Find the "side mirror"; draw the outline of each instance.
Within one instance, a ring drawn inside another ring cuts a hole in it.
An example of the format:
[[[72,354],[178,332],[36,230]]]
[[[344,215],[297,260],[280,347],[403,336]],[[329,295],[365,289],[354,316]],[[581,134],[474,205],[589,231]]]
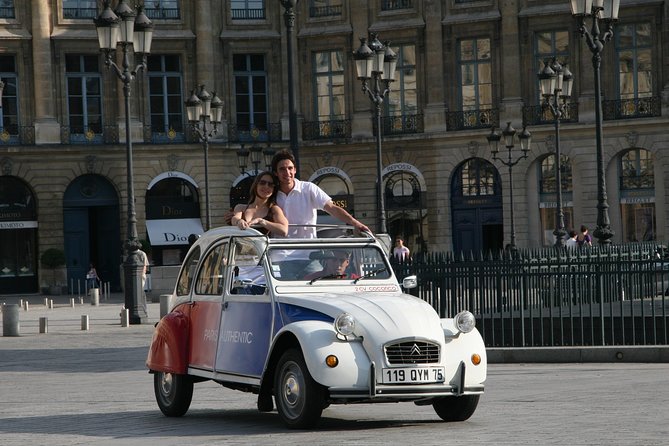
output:
[[[404,278],[402,282],[402,287],[405,289],[409,289],[416,288],[418,284],[417,281],[417,277],[416,275],[412,275]]]

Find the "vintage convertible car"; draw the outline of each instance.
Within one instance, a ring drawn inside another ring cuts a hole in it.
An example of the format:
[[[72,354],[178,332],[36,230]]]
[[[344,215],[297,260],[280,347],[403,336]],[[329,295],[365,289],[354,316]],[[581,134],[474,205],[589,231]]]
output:
[[[172,298],[172,309],[156,325],[146,364],[154,379],[154,388],[158,406],[166,416],[183,416],[190,406],[194,383],[212,380],[226,387],[257,394],[259,411],[273,411],[275,402],[279,416],[289,428],[314,427],[329,404],[392,402],[413,402],[419,405],[432,405],[440,418],[446,421],[464,421],[473,414],[483,393],[487,370],[486,351],[473,316],[468,310],[442,320],[427,302],[402,292],[388,260],[388,246],[370,234],[354,234],[351,228],[322,231],[325,238],[302,239],[268,238],[254,229],[240,230],[233,227],[223,227],[206,232],[190,249],[182,265]],[[403,279],[402,288],[416,287],[416,276],[410,276]]]

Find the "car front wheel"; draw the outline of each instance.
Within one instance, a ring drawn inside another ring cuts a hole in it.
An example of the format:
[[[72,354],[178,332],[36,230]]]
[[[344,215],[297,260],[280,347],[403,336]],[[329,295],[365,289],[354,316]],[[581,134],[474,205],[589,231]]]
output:
[[[480,395],[464,395],[457,397],[446,397],[437,399],[433,403],[433,407],[438,416],[443,420],[448,422],[459,421],[464,421],[468,419],[472,416],[476,409],[479,401]]]
[[[154,375],[154,390],[158,406],[165,416],[172,417],[178,417],[184,415],[189,408],[192,399],[193,389],[193,381],[189,376],[157,371]]]
[[[286,425],[290,428],[309,428],[314,426],[320,419],[324,405],[324,388],[314,381],[307,368],[301,352],[295,349],[290,349],[283,353],[277,365],[275,377],[275,397],[278,413]]]

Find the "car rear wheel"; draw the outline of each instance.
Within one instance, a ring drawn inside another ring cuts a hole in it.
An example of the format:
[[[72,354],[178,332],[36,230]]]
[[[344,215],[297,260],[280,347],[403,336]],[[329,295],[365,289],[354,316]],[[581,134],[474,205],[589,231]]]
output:
[[[189,376],[157,371],[154,375],[154,390],[158,406],[165,416],[172,417],[178,417],[184,415],[187,411],[191,403],[193,391],[193,381]]]
[[[314,426],[320,419],[324,405],[324,388],[314,381],[307,368],[302,353],[294,348],[283,353],[277,365],[275,377],[275,397],[278,413],[285,424],[290,428],[309,428]]]
[[[443,420],[448,422],[459,421],[464,421],[468,419],[472,416],[476,409],[479,401],[480,395],[464,395],[457,397],[446,397],[437,399],[433,403],[433,407],[438,416]]]

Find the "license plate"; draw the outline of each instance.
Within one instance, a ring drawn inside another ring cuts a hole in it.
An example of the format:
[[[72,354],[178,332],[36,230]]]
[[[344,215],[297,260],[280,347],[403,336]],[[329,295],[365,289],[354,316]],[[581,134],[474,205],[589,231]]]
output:
[[[386,384],[413,383],[431,383],[444,382],[444,367],[408,367],[406,368],[384,368],[382,371],[382,383]]]

